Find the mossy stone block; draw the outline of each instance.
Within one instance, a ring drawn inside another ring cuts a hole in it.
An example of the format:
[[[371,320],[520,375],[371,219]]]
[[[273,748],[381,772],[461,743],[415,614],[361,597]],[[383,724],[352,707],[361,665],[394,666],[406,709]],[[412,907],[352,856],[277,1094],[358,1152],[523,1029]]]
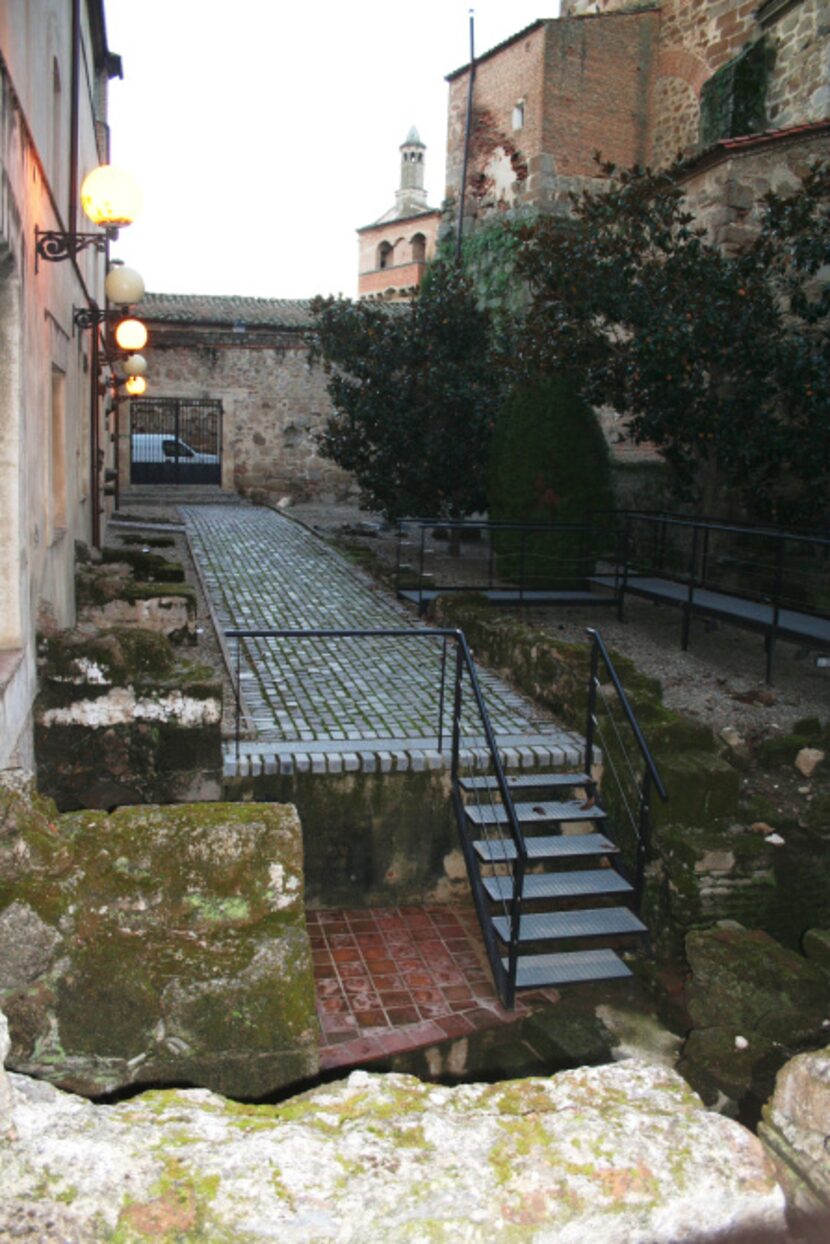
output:
[[[817,1039],[821,1035],[830,1004],[830,984],[817,966],[796,953],[783,947],[762,930],[750,930],[732,926],[690,932],[686,940],[686,953],[692,972],[692,979],[687,991],[688,1010],[696,1028],[725,1027],[747,1038],[753,1033],[788,1046]]]
[[[804,935],[802,942],[803,951],[808,960],[815,963],[826,971],[830,973],[830,929],[817,929],[809,929]]]
[[[317,1070],[317,1033],[313,973],[304,915],[302,835],[295,809],[285,806],[200,804],[122,808],[112,815],[83,811],[59,817],[48,803],[5,792],[0,786],[0,811],[5,811],[5,833],[0,843],[0,912],[10,903],[25,904],[59,942],[25,990],[11,990],[8,1009],[13,1045],[11,1065],[81,1092],[99,1093],[130,1084],[174,1077],[242,1095],[258,1096]]]
[[[664,805],[655,797],[652,802],[653,822],[658,825],[667,822],[702,825],[715,821],[734,818],[740,798],[740,774],[717,754],[695,750],[670,754],[661,754],[659,760],[660,773],[669,796],[668,802]]]

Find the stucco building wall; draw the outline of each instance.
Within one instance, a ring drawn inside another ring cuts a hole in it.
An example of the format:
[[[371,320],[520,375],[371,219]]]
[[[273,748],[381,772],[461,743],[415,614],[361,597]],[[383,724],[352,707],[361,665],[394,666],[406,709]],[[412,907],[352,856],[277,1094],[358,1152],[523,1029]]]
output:
[[[37,625],[71,625],[74,620],[74,541],[92,541],[91,424],[92,389],[90,332],[80,332],[73,326],[73,307],[86,305],[88,295],[102,303],[105,257],[94,250],[80,253],[75,261],[35,264],[34,229],[68,231],[72,41],[71,6],[61,0],[0,0],[0,768],[32,761],[30,710],[35,684],[35,632]],[[82,57],[89,74],[82,74],[78,103],[78,180],[103,160],[101,112],[106,90],[106,49],[101,47],[102,5],[91,1],[80,5]]]

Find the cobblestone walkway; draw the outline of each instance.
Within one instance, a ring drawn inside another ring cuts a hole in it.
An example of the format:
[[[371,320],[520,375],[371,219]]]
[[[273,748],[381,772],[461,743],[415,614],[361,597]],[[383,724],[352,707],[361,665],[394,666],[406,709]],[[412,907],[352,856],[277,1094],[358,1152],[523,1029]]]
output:
[[[180,506],[192,548],[220,629],[237,628],[409,628],[412,638],[264,639],[243,640],[239,654],[240,681],[250,736],[226,753],[226,773],[247,775],[265,772],[419,769],[447,764],[452,679],[448,659],[443,747],[438,746],[443,643],[423,635],[424,627],[359,571],[303,526],[270,510],[251,506]],[[500,747],[509,766],[579,764],[580,740],[540,714],[494,675],[479,669],[479,677]],[[480,733],[476,720],[465,723],[465,735]],[[235,641],[229,641],[232,659],[236,660]]]

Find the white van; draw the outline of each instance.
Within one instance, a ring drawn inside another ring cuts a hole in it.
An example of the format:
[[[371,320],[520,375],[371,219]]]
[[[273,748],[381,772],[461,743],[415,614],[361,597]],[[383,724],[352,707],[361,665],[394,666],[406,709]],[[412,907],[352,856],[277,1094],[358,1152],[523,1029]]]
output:
[[[160,433],[140,433],[134,432],[131,436],[132,463],[152,463],[157,464],[178,461],[193,464],[219,465],[219,457],[215,454],[196,451],[181,438],[170,434]]]

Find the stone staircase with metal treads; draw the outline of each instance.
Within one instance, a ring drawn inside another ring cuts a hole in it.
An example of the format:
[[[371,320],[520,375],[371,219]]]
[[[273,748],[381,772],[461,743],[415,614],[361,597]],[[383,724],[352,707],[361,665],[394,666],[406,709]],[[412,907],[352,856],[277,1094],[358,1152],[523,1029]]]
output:
[[[618,953],[621,944],[634,945],[648,933],[645,926],[629,905],[635,889],[617,866],[619,850],[609,836],[606,813],[589,793],[593,788],[589,774],[555,772],[505,777],[527,850],[527,867],[522,880],[518,937],[520,952],[516,966],[516,988],[534,988],[629,976],[631,972]],[[513,872],[518,849],[507,831],[508,815],[498,795],[498,780],[493,777],[469,777],[459,779],[475,862],[488,903],[490,923],[500,945],[507,948],[511,937],[511,917],[505,910],[513,895]]]

